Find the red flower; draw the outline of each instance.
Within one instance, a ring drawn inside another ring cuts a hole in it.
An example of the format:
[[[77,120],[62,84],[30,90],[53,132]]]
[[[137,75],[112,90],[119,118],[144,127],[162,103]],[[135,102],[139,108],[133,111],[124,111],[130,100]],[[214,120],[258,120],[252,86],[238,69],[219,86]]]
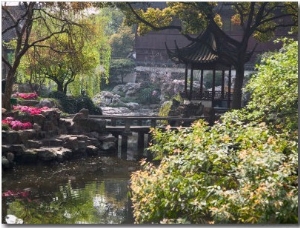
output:
[[[7,117],[6,119],[2,120],[2,124],[5,124],[9,126],[14,130],[18,130],[31,129],[33,127],[31,123],[29,122],[27,122],[23,123],[17,120],[13,120],[13,118],[11,117]]]
[[[46,110],[50,108],[46,107],[39,108],[35,107],[32,107],[17,105],[18,106],[13,106],[14,111],[15,110],[19,110],[19,111],[27,113],[31,115],[36,115],[40,114],[42,110]]]
[[[16,93],[13,95],[21,98],[24,99],[37,99],[38,96],[36,92],[32,93]]]

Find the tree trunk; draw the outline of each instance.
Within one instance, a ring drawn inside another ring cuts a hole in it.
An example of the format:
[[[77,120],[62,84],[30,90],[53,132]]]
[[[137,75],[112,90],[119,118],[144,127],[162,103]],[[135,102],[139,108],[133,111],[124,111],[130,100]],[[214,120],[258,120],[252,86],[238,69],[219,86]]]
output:
[[[64,90],[63,83],[57,83],[57,91],[65,93],[64,92]]]
[[[240,109],[242,105],[242,90],[244,78],[244,62],[243,64],[242,62],[235,66],[236,70],[236,76],[234,86],[233,98],[232,103],[232,109]]]
[[[10,99],[12,94],[13,86],[15,79],[15,74],[16,70],[14,70],[13,68],[8,71],[8,74],[6,78],[6,84],[5,88],[4,95],[2,98],[2,107],[9,111],[11,110],[11,108]]]

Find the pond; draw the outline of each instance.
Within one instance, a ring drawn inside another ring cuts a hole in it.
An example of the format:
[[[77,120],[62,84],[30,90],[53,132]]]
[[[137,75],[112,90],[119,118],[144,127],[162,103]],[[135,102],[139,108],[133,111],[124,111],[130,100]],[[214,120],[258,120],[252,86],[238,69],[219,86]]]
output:
[[[44,224],[134,224],[129,193],[129,186],[130,174],[134,171],[139,169],[139,163],[133,159],[121,159],[118,157],[85,157],[54,165],[16,165],[13,170],[2,172],[2,223]]]

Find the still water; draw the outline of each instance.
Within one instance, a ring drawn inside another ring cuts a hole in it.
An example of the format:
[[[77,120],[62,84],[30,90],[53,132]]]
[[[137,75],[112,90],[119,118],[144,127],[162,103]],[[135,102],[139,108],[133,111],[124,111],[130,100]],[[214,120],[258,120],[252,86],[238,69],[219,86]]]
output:
[[[131,172],[139,169],[139,165],[137,161],[131,160],[124,160],[117,157],[86,157],[54,165],[20,165],[11,170],[2,173],[2,223],[13,222],[17,222],[25,224],[134,224],[129,193],[129,182]]]

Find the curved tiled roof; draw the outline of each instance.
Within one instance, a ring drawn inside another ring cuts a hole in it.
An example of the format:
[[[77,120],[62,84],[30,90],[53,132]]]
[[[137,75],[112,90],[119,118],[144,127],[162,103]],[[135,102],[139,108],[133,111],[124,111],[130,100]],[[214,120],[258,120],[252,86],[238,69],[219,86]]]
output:
[[[227,61],[221,58],[218,53],[218,49],[216,41],[214,35],[207,29],[201,34],[192,42],[187,46],[180,48],[177,45],[175,40],[176,50],[172,51],[166,46],[167,52],[171,60],[177,63],[191,64],[194,66],[200,66],[204,67],[206,66],[211,66],[215,64],[223,64],[228,65]]]

